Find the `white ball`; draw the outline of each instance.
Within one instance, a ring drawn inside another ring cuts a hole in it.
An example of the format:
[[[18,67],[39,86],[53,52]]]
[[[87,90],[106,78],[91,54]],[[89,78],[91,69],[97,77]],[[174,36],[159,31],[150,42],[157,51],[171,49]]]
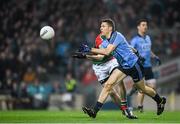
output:
[[[41,28],[40,33],[40,37],[44,40],[48,40],[52,39],[55,35],[54,29],[50,26],[43,26],[45,27]]]

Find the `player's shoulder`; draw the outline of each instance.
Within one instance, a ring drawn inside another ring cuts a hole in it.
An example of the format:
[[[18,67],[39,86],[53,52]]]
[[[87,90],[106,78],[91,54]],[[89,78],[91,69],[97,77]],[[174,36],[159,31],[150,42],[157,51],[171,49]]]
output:
[[[149,34],[146,34],[146,37],[150,39],[151,39]]]
[[[134,34],[131,39],[131,42],[135,42],[141,37],[137,34]]]
[[[95,40],[95,41],[102,40],[101,38],[101,34],[98,34]]]
[[[132,37],[132,39],[142,38],[141,37],[138,33],[136,35],[135,33]]]
[[[112,34],[122,37],[124,37],[124,35],[120,32],[116,31]]]
[[[121,39],[126,40],[125,36],[120,32],[116,31],[113,33],[114,37],[118,38],[116,39]]]

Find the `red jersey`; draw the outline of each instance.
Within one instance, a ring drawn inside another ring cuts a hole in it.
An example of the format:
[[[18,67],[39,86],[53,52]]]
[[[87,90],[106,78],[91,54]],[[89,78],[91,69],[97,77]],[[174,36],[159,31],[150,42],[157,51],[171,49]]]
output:
[[[99,47],[101,44],[103,40],[101,37],[101,34],[99,34],[96,38],[95,43],[95,47],[98,48],[99,48]]]

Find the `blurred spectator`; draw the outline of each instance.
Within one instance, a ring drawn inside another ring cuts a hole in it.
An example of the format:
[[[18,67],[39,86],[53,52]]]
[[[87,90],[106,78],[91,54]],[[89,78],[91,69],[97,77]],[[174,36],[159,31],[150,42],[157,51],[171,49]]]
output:
[[[71,93],[75,92],[77,83],[75,79],[73,78],[71,73],[67,73],[65,81],[66,91],[70,93]]]
[[[95,83],[97,83],[97,79],[91,67],[90,66],[84,74],[82,78],[82,83],[84,87],[85,88],[81,90],[83,90],[84,98],[84,104],[85,106],[89,106],[89,107],[95,103],[96,101],[96,90],[95,86],[96,87]]]
[[[97,80],[97,79],[91,67],[89,68],[88,68],[83,77],[82,80],[83,85],[87,86],[92,84],[96,82]]]
[[[53,83],[52,81],[53,88],[52,93],[55,94],[61,94],[65,92],[64,88],[63,88],[61,83],[58,81],[54,81]]]
[[[47,108],[48,104],[48,97],[50,96],[48,96],[50,92],[49,93],[45,86],[46,85],[42,84],[38,78],[36,78],[33,83],[29,84],[28,83],[27,90],[28,95],[31,99],[32,103],[32,107],[35,109],[43,109]]]
[[[33,69],[32,67],[28,67],[26,72],[24,73],[23,77],[23,81],[27,83],[27,84],[30,83],[34,82],[36,77],[37,77],[36,73]]]
[[[77,84],[77,81],[73,78],[71,73],[67,73],[65,81],[66,90],[67,94],[66,92],[66,97],[69,97],[68,101],[67,99],[67,104],[73,108],[74,107],[75,97],[75,92]]]
[[[180,49],[179,51],[180,47],[180,41],[178,37],[179,36],[174,36],[171,43],[170,47],[172,51],[172,55],[175,57],[179,55],[180,55]]]

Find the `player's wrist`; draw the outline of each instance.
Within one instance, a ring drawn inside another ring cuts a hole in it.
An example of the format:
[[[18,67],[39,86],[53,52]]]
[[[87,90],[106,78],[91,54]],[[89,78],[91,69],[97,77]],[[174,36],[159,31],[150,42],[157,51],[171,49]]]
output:
[[[155,59],[160,57],[156,56],[155,54],[153,58],[155,58]]]
[[[80,52],[77,52],[73,53],[72,57],[74,58],[83,59],[87,58],[86,53]]]
[[[157,64],[160,65],[161,65],[161,61],[159,57],[157,56],[154,57],[154,58]]]

